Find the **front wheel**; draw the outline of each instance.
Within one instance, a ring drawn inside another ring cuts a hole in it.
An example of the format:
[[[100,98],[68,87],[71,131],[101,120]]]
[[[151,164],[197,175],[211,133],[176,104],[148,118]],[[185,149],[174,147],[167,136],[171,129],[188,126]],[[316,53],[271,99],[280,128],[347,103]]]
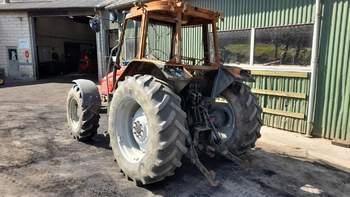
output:
[[[232,154],[239,156],[243,154],[255,146],[256,141],[260,136],[260,130],[262,125],[261,116],[262,110],[258,104],[255,96],[251,93],[250,88],[243,84],[238,85],[240,86],[231,87],[225,90],[215,101],[212,105],[212,107],[209,112],[211,117],[215,120],[214,123],[218,130],[219,135],[221,139],[225,144]]]
[[[187,151],[185,144],[186,136],[190,134],[186,128],[186,114],[181,108],[181,98],[174,93],[165,83],[150,75],[138,75],[131,77],[127,77],[125,81],[119,83],[118,88],[114,94],[109,113],[109,131],[112,149],[119,166],[125,175],[137,183],[142,185],[157,182],[165,178],[174,174],[175,169],[181,166],[181,160],[183,156]]]
[[[71,133],[76,140],[81,141],[87,141],[91,139],[97,132],[99,126],[99,122],[100,114],[99,116],[100,103],[96,98],[97,102],[92,102],[87,105],[83,105],[83,97],[84,95],[81,88],[75,83],[68,94],[66,109],[67,107],[67,119],[69,128],[71,129]]]

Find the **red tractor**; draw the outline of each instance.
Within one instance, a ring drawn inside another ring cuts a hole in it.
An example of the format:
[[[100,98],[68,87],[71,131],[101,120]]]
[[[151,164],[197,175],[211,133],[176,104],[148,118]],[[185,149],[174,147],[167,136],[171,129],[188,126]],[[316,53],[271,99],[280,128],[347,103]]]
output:
[[[256,140],[260,137],[261,119],[261,109],[258,105],[256,98],[243,82],[253,80],[248,71],[235,67],[224,66],[220,61],[220,57],[217,28],[216,24],[220,17],[219,13],[189,5],[179,0],[159,0],[146,3],[135,4],[125,16],[121,26],[121,33],[118,45],[112,49],[111,55],[116,57],[114,62],[110,56],[108,67],[108,73],[100,82],[100,90],[93,82],[85,80],[75,80],[73,86],[68,95],[67,106],[68,123],[76,140],[83,141],[90,140],[96,133],[99,126],[101,100],[107,102],[108,118],[108,132],[112,149],[116,160],[123,173],[129,178],[139,185],[154,183],[174,174],[176,168],[181,167],[183,155],[188,157],[206,177],[211,185],[218,185],[214,173],[206,168],[199,159],[198,153],[204,153],[212,156],[219,154],[235,162],[239,162],[239,157],[255,146]],[[201,45],[183,47],[182,40],[187,39],[185,31],[197,31]],[[184,48],[190,54],[197,54],[190,57],[184,55]]]

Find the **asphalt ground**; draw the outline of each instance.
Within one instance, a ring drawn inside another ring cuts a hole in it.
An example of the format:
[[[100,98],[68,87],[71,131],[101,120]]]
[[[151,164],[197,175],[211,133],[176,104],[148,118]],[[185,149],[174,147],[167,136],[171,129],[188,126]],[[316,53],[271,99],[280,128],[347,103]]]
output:
[[[240,166],[235,166],[231,163],[221,158],[211,158],[202,157],[202,161],[210,169],[215,171],[218,179],[221,183],[219,187],[214,188],[207,185],[207,181],[189,161],[184,158],[182,167],[177,170],[175,175],[166,179],[165,181],[144,187],[138,187],[128,180],[121,174],[117,164],[114,160],[112,152],[102,134],[106,129],[106,115],[102,115],[98,135],[90,143],[82,143],[74,141],[70,134],[66,122],[65,106],[67,93],[71,86],[69,82],[62,80],[55,80],[55,82],[44,81],[22,84],[11,84],[0,88],[0,196],[127,196],[255,196],[350,196],[350,174],[316,160],[311,160],[298,154],[298,148],[294,151],[286,151],[281,147],[259,142],[256,149],[244,157]]]

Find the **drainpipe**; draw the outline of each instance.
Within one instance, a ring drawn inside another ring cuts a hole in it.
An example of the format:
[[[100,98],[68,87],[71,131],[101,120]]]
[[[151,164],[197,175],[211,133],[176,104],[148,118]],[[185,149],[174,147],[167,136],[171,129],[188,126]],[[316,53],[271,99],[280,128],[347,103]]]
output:
[[[312,47],[311,64],[311,71],[310,84],[309,101],[308,108],[307,123],[307,127],[306,136],[308,137],[312,137],[312,132],[314,123],[315,105],[315,97],[317,84],[317,69],[318,65],[319,43],[320,31],[321,9],[321,0],[315,0],[315,17],[313,35]]]
[[[109,54],[107,47],[108,47],[106,42],[107,40],[106,31],[109,27],[108,26],[109,24],[103,19],[106,18],[106,12],[103,10],[99,10],[96,12],[100,18],[100,24],[101,22],[100,30],[101,31],[96,34],[97,44],[97,50],[98,70],[98,79],[100,80],[103,78],[106,73],[107,61],[107,54]]]

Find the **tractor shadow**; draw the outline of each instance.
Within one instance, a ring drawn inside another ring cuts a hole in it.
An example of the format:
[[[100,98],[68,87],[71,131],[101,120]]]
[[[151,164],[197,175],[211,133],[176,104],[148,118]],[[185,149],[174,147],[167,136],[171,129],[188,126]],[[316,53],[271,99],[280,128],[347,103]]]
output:
[[[205,155],[201,154],[200,158],[202,162],[209,170],[213,170],[216,174],[216,178],[221,184],[217,187],[211,187],[204,176],[200,172],[186,157],[183,158],[181,167],[177,169],[174,176],[169,177],[162,181],[142,187],[130,186],[136,190],[146,190],[156,195],[165,196],[189,196],[193,197],[200,196],[300,196],[312,196],[316,195],[325,196],[346,196],[350,191],[350,173],[341,170],[320,160],[309,160],[302,157],[292,156],[281,153],[272,152],[263,148],[258,148],[243,157],[239,166],[219,156],[214,158],[210,158]],[[109,150],[110,150],[108,139],[102,134],[97,134],[93,139],[85,144]]]
[[[220,157],[211,158],[201,155],[201,161],[208,169],[216,171],[216,178],[221,184],[217,187],[212,187],[207,183],[206,179],[192,163],[187,158],[183,159],[183,166],[176,171],[175,176],[170,177],[159,183],[149,185],[143,187],[156,195],[167,196],[264,196],[308,196],[317,194],[323,196],[346,196],[350,190],[350,174],[344,171],[340,170],[321,161],[308,161],[303,158],[292,157],[282,154],[268,152],[258,148],[257,150],[243,157],[241,163],[238,167],[230,161]],[[334,189],[334,185],[345,184],[349,186],[339,187],[338,191]],[[326,179],[320,178],[320,173],[324,177],[329,177]]]
[[[85,144],[97,147],[97,148],[101,148],[109,150],[111,150],[111,147],[109,145],[109,139],[106,138],[105,135],[99,133],[95,135],[91,140],[84,142]]]

